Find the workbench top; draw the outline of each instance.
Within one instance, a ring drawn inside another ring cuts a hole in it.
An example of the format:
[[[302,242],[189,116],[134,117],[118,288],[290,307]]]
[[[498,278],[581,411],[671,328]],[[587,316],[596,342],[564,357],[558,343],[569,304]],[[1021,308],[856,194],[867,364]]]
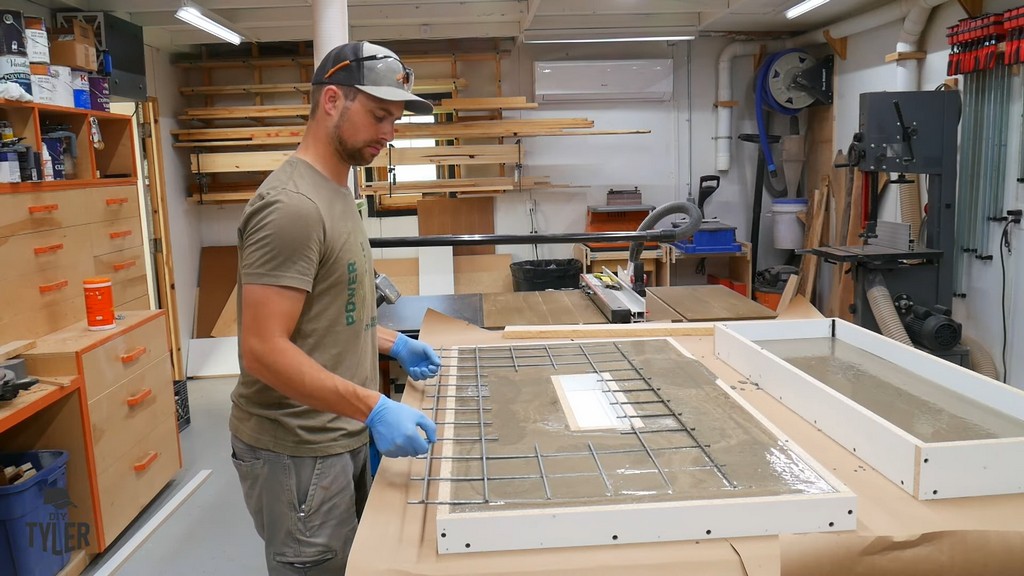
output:
[[[754,576],[811,575],[969,574],[973,576],[1017,574],[1024,561],[1024,495],[982,497],[922,502],[913,498],[870,467],[715,357],[711,323],[630,325],[629,329],[692,334],[674,338],[787,436],[858,495],[857,530],[848,532],[640,544],[613,544],[595,547],[438,555],[434,507],[407,503],[421,498],[422,482],[409,481],[411,476],[422,475],[422,460],[385,459],[375,478],[349,560],[349,573],[365,576],[400,575],[503,575],[520,574],[617,576],[622,574],[673,575],[685,574]],[[485,331],[431,312],[424,321],[421,337],[436,346],[480,345],[530,341],[502,339],[502,333]],[[424,402],[422,386],[407,384],[403,402],[419,408]],[[582,330],[597,338],[616,337],[601,333],[607,326],[564,327],[578,341]]]

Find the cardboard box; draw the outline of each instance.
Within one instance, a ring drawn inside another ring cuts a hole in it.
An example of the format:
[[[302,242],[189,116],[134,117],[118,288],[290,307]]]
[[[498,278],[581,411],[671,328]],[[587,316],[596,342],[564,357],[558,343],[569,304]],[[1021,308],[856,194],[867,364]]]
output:
[[[55,30],[55,34],[61,36],[74,36],[75,40],[95,46],[95,34],[92,26],[80,20],[73,20],[70,25],[61,26]]]
[[[95,47],[76,41],[68,41],[58,40],[56,36],[51,36],[50,55],[51,63],[81,70],[90,71],[96,71],[97,67]]]
[[[55,33],[50,35],[50,63],[87,71],[97,71],[97,54],[95,46],[95,36],[92,27],[82,21],[73,21],[70,26],[58,28]]]

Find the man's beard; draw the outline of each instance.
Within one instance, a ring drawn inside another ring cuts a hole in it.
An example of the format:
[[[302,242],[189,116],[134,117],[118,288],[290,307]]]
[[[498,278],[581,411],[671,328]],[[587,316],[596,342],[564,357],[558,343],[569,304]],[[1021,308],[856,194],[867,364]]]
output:
[[[341,115],[337,120],[332,128],[334,136],[333,142],[333,146],[340,159],[351,166],[365,166],[371,163],[376,156],[366,149],[371,143],[368,142],[361,145],[354,145],[342,136],[340,131],[341,123],[345,120],[345,115]]]

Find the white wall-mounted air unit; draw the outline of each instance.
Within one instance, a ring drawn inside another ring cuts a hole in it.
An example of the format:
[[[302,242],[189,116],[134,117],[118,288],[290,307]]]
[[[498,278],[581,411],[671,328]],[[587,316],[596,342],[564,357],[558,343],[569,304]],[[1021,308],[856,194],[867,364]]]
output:
[[[667,101],[671,99],[673,90],[673,61],[669,59],[642,60],[562,61],[535,62],[535,101],[539,103],[623,101]]]

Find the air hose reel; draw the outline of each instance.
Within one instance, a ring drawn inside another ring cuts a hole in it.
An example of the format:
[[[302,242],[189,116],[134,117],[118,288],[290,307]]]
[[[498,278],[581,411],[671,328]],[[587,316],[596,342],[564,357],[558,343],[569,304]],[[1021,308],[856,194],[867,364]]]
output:
[[[758,70],[755,85],[755,99],[759,132],[762,136],[761,146],[766,159],[769,172],[773,178],[778,174],[768,143],[762,137],[768,133],[765,110],[773,111],[786,116],[793,116],[814,103],[831,104],[833,97],[833,77],[834,57],[830,55],[818,61],[802,50],[792,49],[769,55]]]

